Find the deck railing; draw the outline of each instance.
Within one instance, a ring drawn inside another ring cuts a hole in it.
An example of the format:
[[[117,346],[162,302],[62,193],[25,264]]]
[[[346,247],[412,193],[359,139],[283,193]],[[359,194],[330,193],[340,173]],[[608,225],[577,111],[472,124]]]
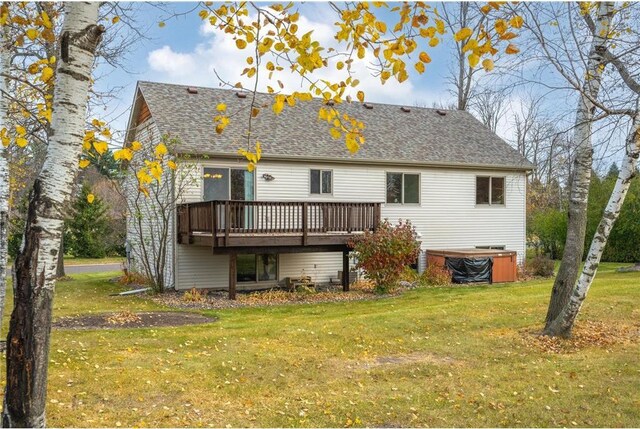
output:
[[[333,233],[350,233],[376,230],[380,220],[380,203],[324,202],[306,202],[292,201],[284,202],[262,201],[212,201],[178,205],[178,236],[185,234],[189,236],[200,234],[209,234],[215,237],[224,236],[228,238],[230,234],[262,234],[285,235],[298,234],[304,237],[308,234]]]

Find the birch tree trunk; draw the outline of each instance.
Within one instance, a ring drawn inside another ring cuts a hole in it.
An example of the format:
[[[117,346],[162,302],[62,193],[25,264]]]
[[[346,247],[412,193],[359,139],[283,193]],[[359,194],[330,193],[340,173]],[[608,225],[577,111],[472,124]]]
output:
[[[88,94],[96,47],[105,28],[97,25],[99,2],[70,2],[65,4],[65,16],[60,46],[59,64],[57,69],[54,94],[51,136],[44,164],[31,190],[22,247],[15,261],[14,308],[12,313],[7,343],[7,367],[3,417],[3,427],[44,427],[48,361],[53,296],[55,283],[57,259],[62,237],[64,205],[68,204],[82,146]]]
[[[554,335],[549,326],[559,315],[569,300],[574,285],[577,278],[584,250],[587,218],[587,205],[591,176],[593,149],[591,144],[592,124],[596,107],[593,101],[597,99],[600,91],[602,74],[607,62],[605,58],[610,21],[613,11],[613,2],[603,2],[598,5],[596,20],[596,24],[585,72],[584,80],[576,113],[576,121],[574,129],[574,141],[577,142],[569,202],[567,234],[563,256],[560,267],[553,286],[545,324],[545,332]]]
[[[9,170],[7,153],[6,149],[2,143],[0,143],[0,329],[4,314],[7,281],[8,243],[9,205]],[[1,70],[5,75],[9,73],[11,60],[8,46],[7,33],[5,27],[0,32],[0,66]],[[8,108],[8,104],[6,96],[8,85],[8,78],[0,78],[0,129],[7,126],[6,120]]]
[[[574,323],[594,279],[605,247],[611,231],[619,215],[631,183],[632,178],[637,174],[637,162],[640,155],[640,112],[636,112],[631,131],[627,139],[627,152],[623,161],[615,186],[593,238],[590,247],[585,263],[580,276],[567,303],[558,316],[549,325],[545,330],[544,334],[549,335],[568,337],[571,333]]]

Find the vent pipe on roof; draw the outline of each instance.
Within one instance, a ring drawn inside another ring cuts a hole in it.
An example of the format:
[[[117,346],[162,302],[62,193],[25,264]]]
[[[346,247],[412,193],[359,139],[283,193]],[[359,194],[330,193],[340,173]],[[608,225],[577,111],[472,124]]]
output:
[[[193,87],[188,87],[187,90],[188,93],[191,94],[198,94],[198,92],[197,88]]]
[[[330,100],[332,99],[328,100],[324,103],[329,106],[333,106],[335,104],[334,101],[335,100]]]
[[[436,110],[436,113],[441,116],[446,116],[447,112],[442,110]]]
[[[236,92],[236,96],[239,98],[244,99],[247,97],[247,94],[243,92]]]
[[[408,107],[403,106],[399,109],[401,109],[401,111],[406,112],[407,112],[407,113],[411,111],[412,110]]]
[[[367,109],[373,109],[373,105],[372,105],[368,103],[363,103],[363,107]]]

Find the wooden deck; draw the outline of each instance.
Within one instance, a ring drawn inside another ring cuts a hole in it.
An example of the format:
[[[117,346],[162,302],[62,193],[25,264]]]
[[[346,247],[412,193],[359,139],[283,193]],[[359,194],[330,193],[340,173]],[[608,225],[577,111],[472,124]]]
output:
[[[237,255],[241,253],[280,253],[337,251],[342,252],[343,290],[349,291],[349,242],[353,237],[378,228],[381,216],[381,203],[292,202],[226,201],[212,201],[177,205],[177,240],[180,245],[211,246],[213,253],[229,254],[229,299],[235,299],[236,291]]]
[[[346,248],[347,244],[353,237],[376,229],[380,221],[380,203],[348,203],[293,201],[284,202],[234,201],[212,201],[178,205],[177,228],[177,239],[180,244],[212,247],[214,253],[249,253],[271,251],[282,253],[308,251],[338,251]]]

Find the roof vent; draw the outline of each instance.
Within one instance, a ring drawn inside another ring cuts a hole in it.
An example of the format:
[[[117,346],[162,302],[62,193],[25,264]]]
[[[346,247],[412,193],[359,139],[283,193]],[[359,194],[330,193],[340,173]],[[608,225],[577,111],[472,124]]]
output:
[[[334,106],[335,103],[334,100],[330,100],[332,99],[328,100],[324,103],[329,106]]]
[[[236,96],[239,98],[244,99],[248,96],[247,95],[245,92],[236,92]]]
[[[407,112],[407,113],[411,111],[411,109],[409,107],[403,106],[399,109],[401,109],[401,111],[406,112]]]
[[[197,88],[193,87],[188,87],[187,90],[188,93],[191,94],[198,94],[198,92]]]
[[[367,109],[373,109],[373,105],[368,103],[363,103],[363,107]]]
[[[443,110],[436,110],[436,113],[441,116],[446,116],[447,112]]]

